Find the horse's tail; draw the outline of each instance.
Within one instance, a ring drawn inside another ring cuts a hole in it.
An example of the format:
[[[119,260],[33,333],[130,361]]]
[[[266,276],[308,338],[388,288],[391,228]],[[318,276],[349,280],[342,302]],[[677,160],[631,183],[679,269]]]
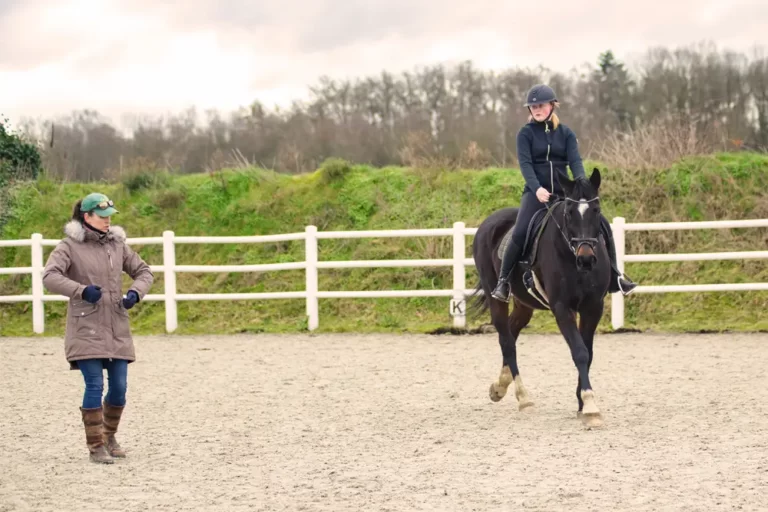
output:
[[[482,281],[478,279],[478,283],[475,287],[474,290],[468,297],[469,301],[467,303],[467,316],[470,319],[476,319],[488,311],[489,307],[488,297],[484,294],[478,293],[483,290]]]

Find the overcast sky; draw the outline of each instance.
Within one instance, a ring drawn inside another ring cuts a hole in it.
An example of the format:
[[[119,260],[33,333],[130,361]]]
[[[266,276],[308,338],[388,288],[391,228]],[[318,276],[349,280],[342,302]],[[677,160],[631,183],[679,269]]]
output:
[[[193,105],[201,111],[212,106],[226,112],[260,99],[269,106],[302,97],[321,75],[354,77],[377,74],[384,69],[396,72],[434,63],[472,59],[478,67],[495,69],[543,65],[564,71],[596,59],[599,53],[609,48],[628,63],[654,45],[672,47],[710,41],[719,47],[748,52],[757,44],[768,49],[768,7],[765,0],[651,0],[624,2],[613,0],[546,0],[523,2],[511,0],[191,0],[0,0],[0,112],[15,121],[24,116],[48,118],[83,108],[96,109],[120,125],[123,113],[172,114]]]

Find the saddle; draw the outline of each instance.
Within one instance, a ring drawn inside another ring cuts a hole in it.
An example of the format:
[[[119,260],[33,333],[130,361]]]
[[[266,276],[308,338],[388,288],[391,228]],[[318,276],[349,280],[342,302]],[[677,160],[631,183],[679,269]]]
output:
[[[549,305],[548,300],[541,284],[531,267],[535,263],[541,234],[546,226],[551,217],[550,213],[558,203],[562,202],[562,199],[557,199],[549,209],[541,209],[534,214],[527,228],[525,240],[522,250],[519,263],[527,266],[523,276],[523,282],[528,292],[545,307],[549,310]],[[502,259],[510,243],[514,226],[507,231],[498,247],[497,252],[499,259]]]

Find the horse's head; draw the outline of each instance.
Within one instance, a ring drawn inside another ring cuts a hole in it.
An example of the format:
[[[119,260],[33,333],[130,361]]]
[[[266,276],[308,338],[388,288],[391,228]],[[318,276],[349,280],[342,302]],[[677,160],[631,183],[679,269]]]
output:
[[[564,233],[576,257],[576,263],[579,270],[588,271],[592,269],[597,262],[597,244],[600,231],[600,204],[598,192],[601,178],[598,168],[594,168],[589,180],[584,179],[573,181],[566,179],[561,179],[561,184],[566,195],[564,210]]]

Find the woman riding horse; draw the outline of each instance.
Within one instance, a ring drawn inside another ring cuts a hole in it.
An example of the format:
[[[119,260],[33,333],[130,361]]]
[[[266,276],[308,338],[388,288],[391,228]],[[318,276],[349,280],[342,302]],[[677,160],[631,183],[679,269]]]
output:
[[[529,90],[525,105],[530,113],[529,122],[522,127],[517,136],[517,151],[520,168],[526,184],[522,196],[511,239],[503,258],[498,282],[491,295],[498,300],[508,303],[511,290],[509,280],[512,271],[521,256],[527,229],[531,219],[538,210],[543,209],[553,194],[562,197],[563,191],[558,178],[559,172],[567,177],[566,164],[570,167],[575,179],[586,179],[575,133],[560,121],[554,109],[560,105],[553,89],[540,83]],[[628,296],[637,285],[618,270],[612,232],[609,222],[601,215],[602,231],[605,237],[613,271],[609,293],[621,292]]]

